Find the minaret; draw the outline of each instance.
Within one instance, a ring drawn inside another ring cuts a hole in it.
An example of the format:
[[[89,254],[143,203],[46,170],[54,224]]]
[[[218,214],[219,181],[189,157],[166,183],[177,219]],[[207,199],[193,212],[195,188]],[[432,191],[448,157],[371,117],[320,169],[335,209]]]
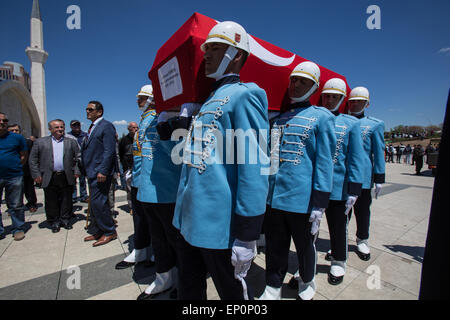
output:
[[[31,62],[31,94],[40,118],[41,128],[41,137],[46,136],[47,134],[47,117],[46,102],[45,79],[44,64],[48,57],[48,53],[44,50],[43,41],[43,35],[42,22],[40,14],[39,4],[39,0],[33,0],[33,4],[31,18],[31,45],[25,50]]]

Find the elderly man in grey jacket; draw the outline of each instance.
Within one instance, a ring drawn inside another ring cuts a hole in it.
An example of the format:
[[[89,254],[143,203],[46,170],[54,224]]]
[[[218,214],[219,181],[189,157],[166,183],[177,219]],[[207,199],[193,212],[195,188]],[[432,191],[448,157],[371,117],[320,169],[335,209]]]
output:
[[[51,135],[37,140],[34,144],[30,155],[29,162],[31,174],[35,182],[43,186],[45,198],[45,206],[47,221],[51,226],[53,233],[59,232],[61,226],[67,229],[73,229],[70,223],[70,219],[73,210],[72,199],[73,188],[80,173],[78,165],[81,157],[79,146],[76,140],[68,138],[64,138],[65,125],[63,120],[57,119],[49,122],[48,124]]]

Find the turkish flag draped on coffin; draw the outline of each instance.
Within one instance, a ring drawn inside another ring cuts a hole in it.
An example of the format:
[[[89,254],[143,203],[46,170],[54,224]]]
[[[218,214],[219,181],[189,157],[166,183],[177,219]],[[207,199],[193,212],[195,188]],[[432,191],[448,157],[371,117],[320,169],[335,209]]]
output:
[[[194,13],[169,39],[157,52],[153,65],[149,73],[149,77],[152,82],[157,111],[161,111],[175,108],[186,102],[204,102],[210,94],[211,86],[215,79],[206,78],[204,71],[203,53],[200,48],[212,27],[219,22],[213,19],[198,13]],[[269,110],[277,111],[288,104],[287,89],[289,85],[289,76],[292,70],[300,63],[308,60],[249,34],[250,55],[240,73],[242,82],[253,82],[265,90],[268,98]],[[347,96],[350,90],[345,77],[319,65],[321,71],[320,86],[318,91],[309,99],[313,105],[317,105],[322,88],[326,81],[335,77],[343,79],[347,85]],[[345,99],[340,110],[345,111],[347,98]]]

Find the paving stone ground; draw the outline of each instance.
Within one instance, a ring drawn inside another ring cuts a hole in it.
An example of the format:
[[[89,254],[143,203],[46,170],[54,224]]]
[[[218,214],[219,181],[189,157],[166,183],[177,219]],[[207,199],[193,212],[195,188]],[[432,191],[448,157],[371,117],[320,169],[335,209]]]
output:
[[[75,203],[75,213],[77,217],[72,230],[61,229],[59,233],[53,234],[45,222],[45,212],[42,206],[34,213],[26,212],[27,232],[24,240],[15,242],[10,234],[0,241],[0,300],[26,300],[30,299],[59,300],[135,300],[154,278],[154,268],[139,267],[122,270],[114,270],[115,264],[123,259],[133,249],[133,223],[127,207],[125,191],[116,191],[116,202],[118,239],[104,246],[94,248],[91,243],[82,242],[86,234],[84,229],[86,204]],[[349,255],[347,272],[342,283],[333,287],[326,281],[329,264],[324,258],[329,246],[329,236],[326,218],[321,224],[319,237],[317,241],[318,259],[316,278],[317,289],[316,300],[416,300],[419,294],[420,280],[434,181],[430,171],[425,171],[423,176],[414,176],[414,166],[402,164],[386,164],[386,183],[379,198],[373,200],[370,233],[371,260],[367,262],[361,261],[355,253],[356,247],[355,238],[356,228],[354,217],[349,224]],[[265,257],[263,249],[254,261],[246,281],[256,297],[263,293],[265,282]],[[295,299],[296,292],[288,288],[287,283],[296,269],[295,247],[292,242],[288,270],[282,292],[283,299]],[[208,283],[208,299],[215,300],[219,299],[213,283],[210,277]],[[8,232],[11,222],[6,212],[6,204],[1,205],[3,223]],[[42,204],[44,200],[43,191],[37,188],[38,202]],[[79,290],[73,277],[78,271],[80,275]],[[168,294],[163,294],[157,299],[169,299]]]

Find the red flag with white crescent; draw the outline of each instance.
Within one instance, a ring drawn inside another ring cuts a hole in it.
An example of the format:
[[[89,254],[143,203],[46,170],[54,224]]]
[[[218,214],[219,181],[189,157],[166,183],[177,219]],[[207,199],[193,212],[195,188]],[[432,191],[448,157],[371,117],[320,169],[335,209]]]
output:
[[[203,53],[200,49],[200,45],[205,41],[210,30],[218,21],[198,13],[194,13],[161,47],[158,51],[149,74],[153,87],[153,91],[158,112],[180,106],[184,102],[203,102],[209,95],[211,86],[214,80],[206,77],[204,71]],[[289,76],[292,70],[300,63],[308,60],[249,34],[250,55],[241,71],[241,82],[253,82],[265,90],[268,98],[269,110],[278,111],[284,104],[289,103],[287,96],[287,90],[289,83]],[[318,64],[321,70],[320,86],[318,91],[309,99],[313,105],[318,105],[321,90],[326,81],[335,77],[343,79],[347,85],[348,97],[350,90],[345,77],[322,66],[312,59],[312,61]],[[235,33],[235,42],[241,42],[241,35]],[[346,99],[339,110],[346,111]]]

